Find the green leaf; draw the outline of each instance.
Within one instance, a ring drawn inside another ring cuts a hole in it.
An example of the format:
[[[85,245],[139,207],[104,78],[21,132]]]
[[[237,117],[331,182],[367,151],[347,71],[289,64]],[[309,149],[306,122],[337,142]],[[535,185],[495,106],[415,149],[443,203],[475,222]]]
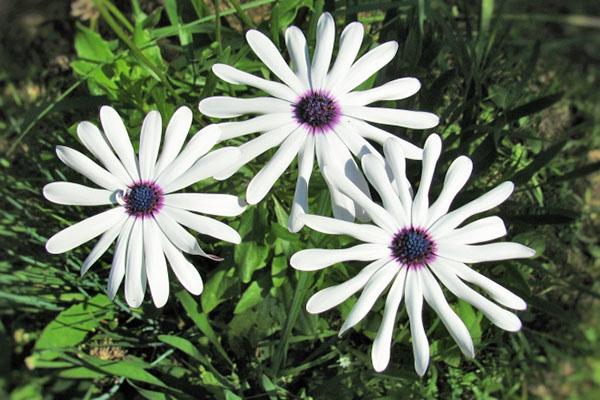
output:
[[[253,242],[242,242],[235,247],[234,254],[234,259],[240,274],[243,283],[250,283],[253,274],[256,270],[264,268],[269,254],[269,250],[267,246],[258,244]]]
[[[75,36],[75,48],[79,58],[87,61],[91,61],[99,63],[109,63],[113,61],[115,57],[108,43],[97,33],[88,28],[78,24],[77,27],[77,32]]]
[[[544,109],[549,107],[560,100],[563,96],[563,92],[559,92],[551,95],[544,96],[507,111],[500,117],[491,123],[493,125],[504,125],[508,123],[519,119],[526,116],[534,114]]]
[[[232,276],[236,275],[235,268],[223,266],[213,273],[206,283],[202,294],[200,298],[203,311],[208,314],[209,313],[225,300],[225,294],[227,290],[238,282],[238,278]]]
[[[529,181],[534,175],[537,172],[552,161],[560,152],[566,144],[566,140],[554,144],[545,150],[540,152],[531,163],[514,175],[511,180],[517,185],[523,184]]]
[[[256,281],[253,281],[244,292],[241,298],[237,304],[234,310],[234,314],[239,314],[254,306],[260,303],[263,299],[263,290]]]

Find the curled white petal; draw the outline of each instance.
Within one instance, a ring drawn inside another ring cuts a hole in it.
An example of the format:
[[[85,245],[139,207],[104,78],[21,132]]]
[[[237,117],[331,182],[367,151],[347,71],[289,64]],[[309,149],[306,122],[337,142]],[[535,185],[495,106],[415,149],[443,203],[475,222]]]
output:
[[[309,249],[300,251],[296,253],[291,257],[290,262],[291,266],[302,271],[313,271],[325,268],[336,263],[348,261],[370,261],[390,256],[390,250],[386,245],[369,243],[367,244],[360,244],[349,248],[341,249]]]
[[[311,74],[310,78],[313,89],[322,88],[332,57],[335,38],[335,24],[332,16],[328,13],[323,13],[319,19],[317,25],[317,39],[311,69]]]
[[[419,376],[424,376],[429,363],[429,345],[423,324],[422,316],[423,294],[420,279],[418,275],[420,272],[414,268],[410,268],[407,273],[407,280],[405,286],[405,296],[406,306],[410,324],[415,370]]]
[[[143,302],[145,291],[144,253],[143,232],[143,223],[141,219],[137,219],[134,223],[128,244],[125,277],[125,298],[128,305],[135,308],[139,307]]]
[[[177,109],[171,118],[166,129],[164,145],[155,166],[154,174],[157,176],[175,159],[181,150],[184,143],[185,139],[188,134],[191,127],[193,116],[192,111],[187,107],[184,106]]]
[[[391,240],[391,235],[377,226],[368,224],[359,224],[327,217],[315,215],[307,214],[302,217],[303,222],[312,229],[322,233],[331,234],[341,234],[351,236],[361,241],[369,243],[389,244]]]
[[[218,77],[227,82],[238,85],[248,85],[259,89],[274,97],[291,102],[295,101],[298,96],[295,92],[288,87],[280,83],[266,80],[245,72],[239,70],[226,64],[214,64],[212,70]]]
[[[308,187],[314,164],[315,150],[315,143],[314,136],[307,137],[303,149],[299,152],[298,167],[298,176],[295,189],[293,203],[288,222],[288,229],[292,232],[298,232],[304,224],[304,219],[300,218],[308,212]]]
[[[519,243],[507,242],[503,242],[478,245],[467,245],[445,242],[437,243],[436,253],[442,257],[457,261],[469,263],[474,263],[490,261],[496,261],[520,258],[528,258],[535,255],[535,251]]]
[[[148,282],[152,299],[157,308],[163,307],[167,302],[169,294],[169,282],[167,266],[162,244],[160,231],[154,219],[147,218],[143,220],[144,260]]]
[[[164,253],[171,267],[177,278],[184,288],[194,295],[199,295],[203,290],[203,281],[198,271],[170,241],[162,234],[161,239]]]
[[[489,241],[506,235],[507,231],[502,219],[496,216],[492,216],[477,220],[462,227],[451,231],[440,237],[435,237],[435,241],[459,244],[472,244]]]
[[[118,190],[126,187],[126,183],[110,173],[83,154],[76,150],[65,146],[56,146],[56,152],[58,157],[63,163],[86,177],[99,186],[111,190]]]
[[[158,155],[160,146],[162,131],[162,119],[160,113],[156,111],[151,111],[145,118],[143,122],[140,139],[139,162],[141,180],[149,180],[155,177],[154,174],[154,168]]]
[[[419,187],[413,201],[412,214],[412,224],[416,226],[424,226],[427,221],[427,215],[429,204],[429,191],[432,181],[437,161],[441,153],[441,139],[437,134],[432,134],[427,139],[424,146],[423,154],[421,178]]]
[[[195,212],[221,216],[236,216],[241,214],[246,208],[244,201],[240,198],[236,196],[226,194],[206,193],[178,193],[165,196],[164,202],[167,206],[179,208]]]
[[[238,98],[223,96],[217,96],[204,99],[199,103],[199,110],[206,116],[218,118],[232,118],[247,114],[291,113],[292,107],[290,102],[277,98],[270,97],[242,98]]]
[[[53,182],[43,187],[43,196],[50,201],[58,204],[69,205],[90,206],[110,204],[115,204],[114,192],[103,189],[97,189],[74,183],[68,182]]]
[[[400,78],[386,83],[378,87],[362,91],[356,91],[345,94],[341,98],[342,105],[363,106],[377,101],[398,100],[412,96],[419,91],[421,85],[418,79],[409,77],[407,78]]]
[[[463,187],[469,178],[472,171],[473,163],[467,156],[460,156],[452,162],[446,174],[442,190],[436,201],[430,206],[428,213],[427,226],[430,226],[435,222],[443,215],[447,213],[454,198]]]
[[[223,223],[212,218],[199,215],[181,209],[168,207],[168,212],[176,221],[185,226],[202,234],[214,237],[215,238],[237,244],[241,243],[241,237],[234,229]]]
[[[112,107],[106,106],[102,106],[100,110],[100,118],[103,130],[113,149],[118,156],[127,171],[134,181],[140,180],[140,178],[134,150],[126,128],[119,114]]]

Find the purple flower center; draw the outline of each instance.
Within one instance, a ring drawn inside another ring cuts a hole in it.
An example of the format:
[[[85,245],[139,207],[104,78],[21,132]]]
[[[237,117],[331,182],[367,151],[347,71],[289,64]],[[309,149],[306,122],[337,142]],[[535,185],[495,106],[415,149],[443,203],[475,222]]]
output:
[[[392,252],[392,256],[400,263],[412,267],[419,267],[434,260],[436,247],[434,242],[425,229],[412,227],[405,228],[395,234],[389,247]]]
[[[294,105],[294,115],[297,121],[310,129],[311,133],[323,132],[333,128],[339,120],[340,114],[339,106],[336,102],[328,93],[320,91],[310,91],[299,99]]]
[[[133,184],[125,194],[123,198],[125,203],[125,207],[129,215],[137,217],[148,217],[153,215],[161,209],[163,204],[164,196],[162,189],[153,182],[144,181]]]

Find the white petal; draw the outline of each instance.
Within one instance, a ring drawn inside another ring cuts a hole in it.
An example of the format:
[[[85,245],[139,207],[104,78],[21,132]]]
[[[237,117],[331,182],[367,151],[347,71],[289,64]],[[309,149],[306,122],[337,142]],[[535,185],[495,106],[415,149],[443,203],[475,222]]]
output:
[[[299,96],[291,89],[289,87],[277,82],[270,81],[239,70],[226,64],[214,64],[212,70],[218,77],[227,82],[232,84],[252,86],[265,92],[274,97],[288,101],[293,103]]]
[[[373,366],[376,372],[381,372],[389,365],[392,338],[395,320],[404,292],[407,268],[402,268],[397,275],[388,293],[386,300],[383,317],[372,347],[371,356]]]
[[[367,244],[360,244],[349,248],[341,249],[308,249],[297,252],[290,258],[290,265],[296,269],[303,271],[313,271],[325,268],[334,264],[347,261],[370,261],[390,256],[390,250],[386,245],[369,243]]]
[[[518,317],[514,314],[504,309],[485,298],[477,292],[466,285],[455,275],[451,268],[447,267],[449,264],[447,260],[439,259],[430,264],[431,269],[442,283],[456,296],[472,305],[478,309],[493,323],[502,329],[509,331],[517,331],[521,329],[522,325]]]
[[[289,110],[283,113],[272,113],[261,115],[239,122],[226,122],[217,124],[221,132],[220,142],[252,133],[259,132],[264,132],[275,129],[284,125],[291,123],[297,124],[292,113]]]
[[[386,161],[392,177],[392,183],[396,189],[403,207],[407,219],[412,219],[412,188],[406,176],[406,161],[402,144],[397,138],[389,138],[384,145],[384,152]]]
[[[215,177],[215,179],[222,180],[227,179],[240,169],[241,167],[262,154],[268,150],[281,144],[298,126],[296,122],[292,122],[268,131],[253,139],[243,144],[239,148],[241,154],[237,161],[233,163],[228,167],[221,171]]]
[[[381,86],[371,89],[363,91],[356,91],[343,95],[340,99],[341,105],[362,106],[379,101],[400,100],[411,96],[418,92],[421,86],[419,80],[415,78],[401,78],[388,82]]]
[[[350,69],[360,50],[364,34],[364,29],[363,25],[357,22],[352,22],[344,29],[341,35],[338,53],[333,66],[327,76],[326,83],[326,87],[330,90],[335,88],[345,80]]]
[[[71,148],[63,146],[56,146],[56,154],[63,163],[86,177],[98,185],[107,189],[112,190],[122,189],[126,187],[126,183],[122,181],[110,173],[83,154]]]
[[[130,184],[133,182],[132,178],[125,169],[123,165],[115,155],[100,131],[96,126],[88,122],[81,122],[77,128],[78,137],[85,146],[108,170],[112,174],[125,183]]]
[[[314,54],[311,69],[311,75],[310,77],[313,89],[317,89],[324,86],[324,81],[327,75],[332,56],[335,38],[335,23],[330,13],[323,13],[319,19],[317,26],[315,51]]]
[[[170,241],[163,235],[161,238],[163,249],[170,265],[177,278],[184,288],[194,295],[199,295],[203,289],[203,282],[199,273],[196,269]]]
[[[151,111],[144,119],[141,132],[139,150],[139,157],[140,175],[142,180],[149,180],[155,177],[154,172],[155,165],[158,155],[160,146],[162,131],[162,119],[160,113],[156,111]]]
[[[507,289],[462,263],[449,260],[444,260],[444,266],[451,269],[458,276],[465,281],[475,284],[485,291],[496,301],[506,307],[518,310],[525,310],[527,306],[524,300]]]
[[[295,189],[292,207],[288,221],[288,228],[290,232],[297,232],[303,227],[304,223],[301,217],[308,212],[308,187],[313,168],[315,155],[315,140],[313,134],[307,137],[302,150],[299,154],[298,163],[298,176]]]
[[[384,160],[380,153],[368,142],[361,136],[356,128],[349,118],[341,118],[340,126],[335,129],[336,133],[352,153],[359,159],[368,154],[372,154],[384,161]]]
[[[162,231],[169,240],[173,244],[182,251],[190,254],[199,255],[218,261],[223,260],[220,257],[208,254],[203,251],[194,236],[187,231],[178,223],[174,219],[169,212],[169,209],[164,209],[154,217]]]
[[[275,154],[259,172],[254,177],[250,182],[247,188],[246,195],[246,201],[250,204],[256,204],[264,198],[276,181],[288,167],[298,153],[306,139],[306,132],[302,129],[297,129],[283,142]]]
[[[53,182],[43,187],[43,196],[50,201],[59,204],[69,205],[90,206],[110,204],[115,204],[114,192],[108,190],[91,188],[83,185],[69,182]]]
[[[425,299],[434,310],[440,317],[443,323],[450,334],[458,345],[462,352],[468,357],[474,358],[474,346],[468,330],[464,323],[452,309],[447,302],[439,285],[428,269],[425,267],[418,272],[423,286],[423,292]]]
[[[430,206],[428,213],[428,220],[426,226],[430,226],[449,210],[451,204],[455,197],[465,184],[470,176],[473,165],[472,161],[467,156],[461,156],[454,160],[450,166],[446,174],[442,190],[436,201]]]
[[[421,178],[419,187],[413,201],[412,214],[412,224],[415,226],[424,226],[427,222],[427,213],[429,205],[429,192],[435,170],[435,167],[441,152],[441,140],[439,136],[435,134],[431,134],[427,139],[424,146],[423,154]]]
[[[519,243],[507,242],[503,242],[480,245],[465,245],[446,242],[437,243],[436,254],[442,257],[462,262],[471,263],[505,260],[519,258],[527,258],[535,255],[535,251]]]
[[[376,47],[365,54],[354,63],[346,75],[332,91],[334,94],[341,95],[349,92],[364,82],[370,77],[390,62],[394,57],[398,49],[398,44],[394,41],[390,41]]]
[[[167,302],[169,295],[169,280],[166,260],[163,251],[160,231],[153,218],[143,218],[144,252],[146,272],[151,294],[154,304],[158,308],[163,307]]]
[[[161,152],[155,167],[155,174],[156,176],[160,175],[177,156],[181,150],[188,133],[191,127],[193,116],[192,111],[187,107],[184,106],[177,109],[171,118],[166,129],[164,145]]]
[[[191,211],[221,216],[238,216],[247,208],[243,200],[236,196],[226,194],[206,193],[179,193],[165,196],[164,203],[169,206],[184,209]]]
[[[103,234],[82,264],[80,273],[82,277],[89,269],[106,251],[121,232],[125,223],[128,218],[126,214],[122,214],[120,220],[116,223],[108,230]]]
[[[359,291],[379,269],[390,262],[390,258],[383,258],[374,261],[365,267],[354,277],[340,284],[326,288],[314,294],[307,302],[306,309],[309,313],[314,314],[320,313],[328,310],[344,302],[355,293]]]
[[[268,68],[288,86],[298,94],[300,94],[304,91],[304,87],[299,79],[292,71],[282,57],[279,50],[275,46],[264,34],[256,30],[251,30],[246,33],[246,38],[248,43],[254,52]]]
[[[129,243],[131,233],[135,218],[128,218],[120,233],[115,246],[111,269],[109,274],[107,292],[108,290],[108,297],[112,300],[114,299],[125,276],[128,243]]]
[[[370,243],[389,244],[391,241],[391,235],[377,226],[368,224],[359,224],[322,216],[307,214],[302,217],[303,222],[310,228],[322,233],[331,234],[339,234],[352,236],[360,241]]]
[[[340,336],[363,319],[371,309],[376,301],[394,278],[401,268],[396,262],[391,261],[379,269],[369,280],[365,286],[358,300],[352,308],[340,330],[339,335]]]
[[[165,188],[190,168],[197,160],[208,152],[218,141],[220,136],[220,129],[214,125],[209,125],[196,133],[176,158],[160,175],[156,180],[157,185]]]
[[[429,363],[429,345],[423,324],[422,316],[423,294],[420,279],[418,275],[419,271],[410,267],[407,273],[407,278],[405,286],[405,295],[406,307],[410,323],[415,370],[419,376],[424,376]]]
[[[459,229],[453,230],[442,237],[435,237],[436,242],[446,242],[450,244],[470,244],[479,243],[499,238],[506,235],[507,231],[502,219],[496,216],[492,216],[477,220]]]
[[[439,117],[432,113],[420,111],[416,111],[378,107],[356,106],[343,106],[343,114],[349,116],[359,119],[376,123],[397,126],[414,129],[427,129],[435,127],[439,124]]]
[[[435,236],[441,237],[458,226],[468,218],[478,213],[482,213],[495,207],[504,202],[510,195],[515,188],[512,182],[506,181],[474,200],[443,216],[436,221],[429,229]]]
[[[164,187],[164,192],[169,193],[174,192],[206,179],[216,174],[220,174],[229,168],[231,164],[236,162],[241,156],[240,148],[230,147],[223,147],[209,153],[198,160],[185,172]]]
[[[104,105],[100,110],[100,118],[103,130],[113,149],[118,156],[127,171],[134,181],[138,181],[140,178],[134,150],[125,126],[117,111],[112,108]]]
[[[407,141],[397,137],[394,135],[384,130],[367,123],[359,119],[345,116],[341,119],[349,124],[364,138],[375,141],[383,146],[388,139],[393,138],[399,142],[406,158],[418,160],[422,159],[422,149]]]
[[[217,96],[204,99],[199,104],[199,110],[206,116],[218,118],[231,118],[240,116],[246,114],[259,114],[282,113],[288,113],[292,116],[292,105],[290,102],[276,98],[270,97],[238,98],[223,96]]]
[[[287,27],[285,34],[285,40],[289,55],[290,55],[291,62],[296,74],[303,85],[303,90],[308,90],[310,87],[309,72],[310,64],[307,44],[304,35],[300,29],[295,26]]]
[[[212,218],[207,217],[195,214],[185,210],[169,207],[165,207],[174,219],[181,224],[193,230],[205,235],[211,236],[218,239],[237,244],[241,242],[240,235],[234,229],[223,223]]]
[[[384,207],[392,216],[395,220],[397,226],[406,226],[410,225],[410,219],[406,218],[407,214],[389,179],[383,163],[379,158],[371,154],[362,157],[362,164],[363,170],[367,178],[380,195]]]
[[[394,234],[397,230],[397,226],[393,223],[393,218],[385,209],[374,202],[361,191],[347,178],[337,169],[325,166],[324,173],[340,191],[352,199],[364,209],[365,211],[376,224],[388,232]]]
[[[140,306],[143,302],[145,289],[144,285],[143,266],[144,259],[143,230],[143,224],[142,219],[135,219],[128,244],[125,277],[125,298],[128,305],[135,308]]]
[[[77,247],[98,236],[108,230],[116,224],[122,221],[123,216],[126,215],[124,207],[116,207],[103,212],[83,220],[53,235],[46,243],[46,249],[49,253],[56,254],[63,253]]]

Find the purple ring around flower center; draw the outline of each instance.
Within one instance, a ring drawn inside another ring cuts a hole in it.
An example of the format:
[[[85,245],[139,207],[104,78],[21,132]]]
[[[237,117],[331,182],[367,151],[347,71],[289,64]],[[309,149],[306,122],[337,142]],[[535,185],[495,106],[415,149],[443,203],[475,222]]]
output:
[[[124,205],[128,214],[137,218],[143,218],[152,216],[158,213],[162,208],[164,204],[164,193],[161,187],[152,181],[139,181],[131,184],[123,196]]]
[[[389,247],[393,258],[401,264],[414,268],[419,268],[435,260],[436,256],[436,245],[430,235],[425,228],[417,227],[406,227],[396,233],[393,237]]]
[[[341,112],[339,105],[334,98],[329,92],[318,90],[311,90],[302,95],[293,105],[293,111],[296,121],[307,128],[311,134],[324,133],[333,129],[339,123]]]

